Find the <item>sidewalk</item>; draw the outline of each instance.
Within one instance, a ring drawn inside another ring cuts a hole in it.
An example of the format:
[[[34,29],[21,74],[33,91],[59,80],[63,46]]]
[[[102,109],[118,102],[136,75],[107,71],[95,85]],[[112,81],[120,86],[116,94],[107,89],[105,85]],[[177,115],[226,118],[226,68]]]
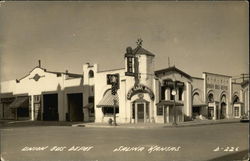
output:
[[[23,121],[7,120],[0,120],[0,126],[1,128],[12,127],[27,127],[46,126],[65,126],[80,127],[84,127],[103,128],[128,128],[141,129],[160,128],[175,128],[193,126],[213,125],[218,124],[238,123],[240,123],[240,119],[226,119],[222,120],[199,120],[184,122],[178,123],[177,127],[172,125],[173,124],[153,123],[147,123],[127,124],[119,124],[116,126],[112,126],[107,123],[89,123],[77,122],[57,121],[33,121],[27,120]]]
[[[72,125],[81,123],[83,122],[74,122],[58,121],[39,121],[23,120],[0,120],[0,128],[13,127],[27,127],[44,126],[72,126]]]
[[[172,124],[154,123],[149,123],[143,124],[145,123],[131,124],[119,124],[116,126],[112,126],[106,123],[83,123],[71,125],[74,127],[85,127],[104,128],[132,128],[139,129],[158,128],[176,128],[180,127],[197,126],[210,125],[221,124],[236,123],[240,123],[240,119],[225,119],[223,120],[199,120],[184,122],[178,123],[178,125],[174,126]]]

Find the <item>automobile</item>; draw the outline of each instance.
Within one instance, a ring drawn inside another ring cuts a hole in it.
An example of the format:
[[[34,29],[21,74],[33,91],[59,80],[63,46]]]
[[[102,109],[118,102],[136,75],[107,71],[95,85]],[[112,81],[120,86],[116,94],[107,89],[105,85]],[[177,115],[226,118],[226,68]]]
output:
[[[249,122],[249,115],[243,114],[240,118],[240,122]]]

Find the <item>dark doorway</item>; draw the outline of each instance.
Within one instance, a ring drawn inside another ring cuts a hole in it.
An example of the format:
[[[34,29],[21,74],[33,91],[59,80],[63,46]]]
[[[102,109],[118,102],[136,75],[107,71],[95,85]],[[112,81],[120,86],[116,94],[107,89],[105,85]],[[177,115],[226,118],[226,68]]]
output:
[[[48,121],[58,121],[58,94],[44,94],[43,97],[43,120]]]
[[[208,119],[213,119],[214,115],[214,107],[208,107]]]
[[[138,114],[138,122],[144,122],[144,104],[137,104]]]
[[[221,105],[220,118],[221,119],[225,119],[226,117],[226,103],[222,102]]]
[[[199,106],[194,106],[192,109],[192,114],[194,119],[196,119],[201,113],[201,107]]]
[[[68,99],[68,104],[69,120],[72,121],[82,121],[84,120],[83,115],[83,111],[82,107],[83,109],[82,93],[78,93],[74,94],[69,94],[67,95]]]

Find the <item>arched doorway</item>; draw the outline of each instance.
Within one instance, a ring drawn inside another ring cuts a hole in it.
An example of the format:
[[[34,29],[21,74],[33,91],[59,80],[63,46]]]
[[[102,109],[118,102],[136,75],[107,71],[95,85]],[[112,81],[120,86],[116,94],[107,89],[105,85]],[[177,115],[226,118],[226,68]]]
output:
[[[149,102],[142,98],[140,98],[138,99],[134,101],[133,100],[132,107],[132,118],[133,118],[135,123],[145,123],[149,121]]]
[[[216,111],[215,107],[216,108],[214,104],[214,97],[213,93],[209,93],[207,98],[208,100],[208,114],[207,112],[208,116],[207,114],[208,119],[215,119],[216,118],[215,115],[216,117],[215,109]]]
[[[221,101],[220,106],[220,117],[219,118],[221,119],[225,119],[226,117],[227,104],[226,103],[226,95],[224,94],[221,96],[221,100],[220,103]]]
[[[237,95],[234,95],[233,100],[233,117],[238,118],[240,117],[242,109],[241,110],[241,106],[239,98]]]
[[[220,117],[220,119],[222,119],[226,118],[226,104],[227,103],[223,102],[221,104]]]

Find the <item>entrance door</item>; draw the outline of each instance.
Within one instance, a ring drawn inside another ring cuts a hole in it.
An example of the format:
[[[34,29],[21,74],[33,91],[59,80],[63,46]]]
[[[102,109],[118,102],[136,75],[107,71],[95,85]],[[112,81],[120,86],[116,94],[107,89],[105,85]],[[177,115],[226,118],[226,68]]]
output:
[[[226,118],[226,105],[223,101],[223,103],[221,103],[221,108],[220,115],[220,119],[222,119]]]
[[[138,116],[137,114],[138,118],[138,122],[144,122],[144,104],[137,104]]]
[[[43,95],[43,110],[44,108],[43,113],[44,111],[43,116],[43,120],[48,121],[58,121],[58,95],[56,94],[47,94]]]
[[[68,105],[69,117],[70,121],[81,121],[85,120],[83,118],[83,113],[82,106],[83,108],[82,97],[82,93],[77,93],[75,94],[68,94]]]
[[[214,115],[214,107],[208,107],[208,119],[213,119]]]

